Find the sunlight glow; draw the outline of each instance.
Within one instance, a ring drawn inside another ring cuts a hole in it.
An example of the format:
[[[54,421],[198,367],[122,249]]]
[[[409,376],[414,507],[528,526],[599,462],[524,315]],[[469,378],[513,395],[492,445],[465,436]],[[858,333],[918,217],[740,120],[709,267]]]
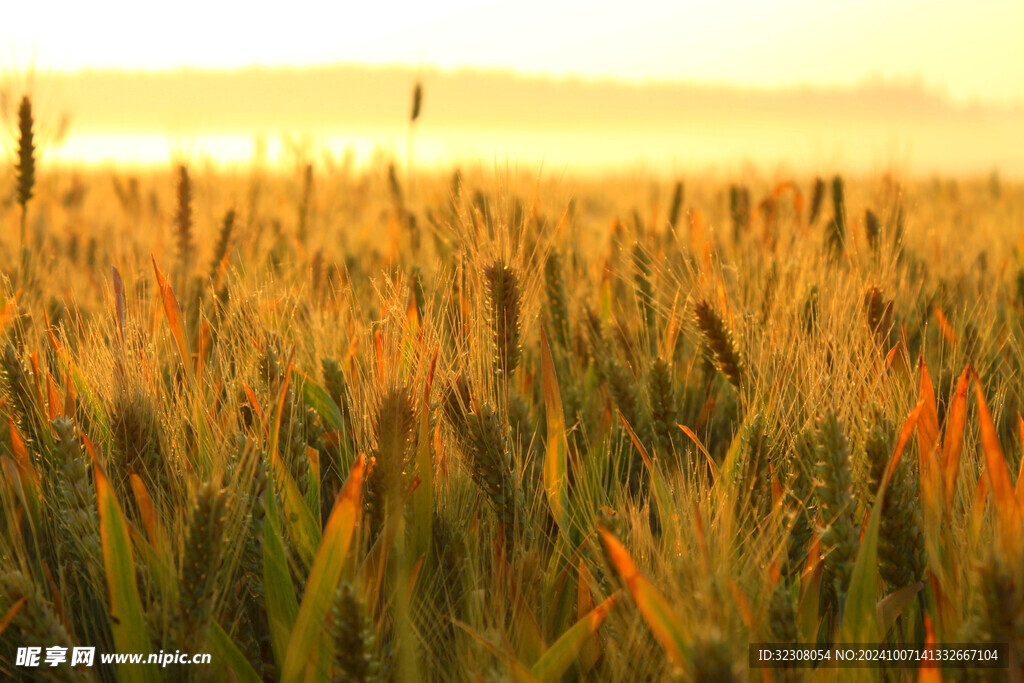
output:
[[[509,69],[536,74],[732,83],[740,86],[847,85],[875,75],[889,79],[922,79],[960,99],[1024,100],[1019,31],[1024,22],[1024,3],[1019,0],[980,0],[969,6],[942,0],[654,0],[622,1],[551,0],[336,3],[300,1],[268,6],[188,0],[162,5],[113,0],[86,3],[18,2],[5,9],[0,29],[0,69],[73,70],[103,67],[143,69],[239,67],[249,65],[306,65],[344,62]]]

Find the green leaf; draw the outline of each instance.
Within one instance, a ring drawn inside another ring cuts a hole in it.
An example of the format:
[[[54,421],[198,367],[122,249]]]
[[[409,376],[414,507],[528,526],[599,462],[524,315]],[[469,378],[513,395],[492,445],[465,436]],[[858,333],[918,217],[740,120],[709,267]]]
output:
[[[290,363],[275,406],[271,424],[269,449],[270,453],[272,470],[280,491],[285,521],[294,541],[295,548],[306,567],[311,567],[316,549],[320,542],[320,529],[317,520],[320,512],[315,516],[290,473],[278,449],[282,414],[292,371]]]
[[[413,494],[413,531],[414,537],[413,556],[419,556],[429,553],[433,537],[434,497],[434,469],[431,451],[430,424],[430,394],[438,353],[435,349],[425,384],[422,403],[420,409],[420,421],[417,438],[416,465],[416,473],[421,482]]]
[[[662,536],[665,548],[674,555],[680,551],[677,542],[677,528],[678,518],[670,491],[666,481],[660,470],[647,451],[624,416],[619,412],[620,420],[647,468],[651,479],[654,500],[662,526]]]
[[[313,409],[332,430],[339,431],[344,430],[344,422],[340,409],[330,396],[327,391],[310,377],[299,370],[291,369],[294,380],[306,404]]]
[[[554,364],[545,330],[541,325],[542,380],[547,428],[547,439],[544,463],[544,483],[548,501],[553,516],[563,534],[568,532],[569,526],[568,498],[567,447],[563,409]]]
[[[490,652],[502,659],[509,668],[514,680],[523,683],[537,683],[539,679],[507,649],[496,644],[461,621],[453,619],[453,623],[467,633],[475,640],[486,647]]]
[[[584,616],[561,636],[555,643],[550,646],[532,668],[532,673],[542,681],[559,681],[578,656],[580,651],[589,638],[596,632],[619,597],[614,594]]]
[[[854,566],[844,607],[840,632],[841,642],[854,643],[876,642],[880,640],[881,634],[877,617],[878,588],[877,549],[884,496],[890,477],[886,477],[879,488],[877,496],[871,512],[867,529],[864,533]]]
[[[218,623],[214,622],[210,626],[207,641],[207,646],[213,662],[225,666],[231,673],[236,683],[260,683],[261,679],[248,660]]]
[[[305,591],[291,634],[281,676],[282,682],[293,683],[302,680],[305,671],[329,644],[324,642],[323,626],[342,572],[358,518],[362,487],[364,459],[361,455],[354,466],[342,491],[336,501],[310,572]]]
[[[816,642],[818,630],[820,625],[819,615],[820,588],[822,580],[824,565],[823,559],[818,559],[812,571],[804,575],[797,611],[797,627],[801,642]]]
[[[110,602],[111,627],[116,647],[121,652],[138,653],[147,656],[152,652],[141,602],[137,587],[135,570],[128,528],[111,486],[100,466],[96,464],[94,468],[102,552]],[[118,668],[118,679],[124,681],[160,681],[158,669],[154,667],[124,664]]]
[[[880,631],[883,635],[888,633],[897,618],[923,587],[926,582],[922,580],[899,589],[880,600],[876,607],[877,619]]]
[[[263,535],[263,566],[266,607],[274,656],[279,666],[283,665],[289,642],[298,612],[298,603],[287,564],[282,537],[281,525],[272,486],[268,486],[265,492],[265,502],[266,512]]]

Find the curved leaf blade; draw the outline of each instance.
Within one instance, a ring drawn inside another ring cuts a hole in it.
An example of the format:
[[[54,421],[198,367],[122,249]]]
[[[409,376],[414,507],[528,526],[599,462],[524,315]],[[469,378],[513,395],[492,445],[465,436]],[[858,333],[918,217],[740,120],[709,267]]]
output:
[[[549,647],[533,667],[531,672],[542,681],[559,681],[575,660],[586,642],[599,628],[618,599],[618,594],[614,594],[584,616]]]
[[[362,487],[364,464],[364,456],[360,455],[335,503],[310,572],[305,591],[290,637],[281,676],[282,681],[290,683],[302,680],[305,668],[319,657],[324,646],[323,626],[343,569],[358,518]]]
[[[102,553],[110,600],[111,626],[115,643],[119,651],[150,655],[151,648],[140,597],[137,589],[135,569],[128,527],[110,484],[98,463],[94,469]],[[119,667],[119,679],[125,681],[160,681],[156,668],[122,663]]]

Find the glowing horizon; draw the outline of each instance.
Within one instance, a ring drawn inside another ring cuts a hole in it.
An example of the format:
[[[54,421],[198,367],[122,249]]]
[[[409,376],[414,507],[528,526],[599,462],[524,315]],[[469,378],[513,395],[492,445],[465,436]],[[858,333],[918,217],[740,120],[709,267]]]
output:
[[[65,72],[104,68],[158,70],[188,67],[207,69],[254,66],[309,66],[344,63],[420,67],[502,69],[522,74],[623,80],[728,84],[740,87],[849,86],[878,76],[887,80],[920,81],[960,101],[1024,102],[1024,78],[1016,35],[1024,21],[1024,3],[1014,0],[981,0],[966,11],[961,4],[881,0],[782,0],[770,3],[755,0],[689,1],[640,0],[635,3],[531,0],[478,2],[451,0],[425,5],[384,3],[328,7],[306,0],[292,3],[283,14],[238,13],[237,6],[184,0],[162,14],[124,0],[104,0],[79,6],[48,2],[20,3],[6,9],[0,32],[0,72],[24,72],[30,69]]]

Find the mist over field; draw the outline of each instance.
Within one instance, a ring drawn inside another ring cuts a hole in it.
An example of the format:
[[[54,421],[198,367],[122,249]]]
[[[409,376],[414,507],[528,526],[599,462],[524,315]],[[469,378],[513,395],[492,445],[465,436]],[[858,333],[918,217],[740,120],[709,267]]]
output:
[[[284,158],[284,137],[341,157],[349,148],[356,162],[365,164],[374,156],[403,158],[406,152],[407,91],[414,80],[423,81],[428,102],[416,135],[415,158],[423,166],[521,164],[555,173],[598,174],[637,169],[660,174],[688,171],[735,172],[751,164],[768,171],[806,172],[830,166],[861,174],[892,171],[916,175],[979,175],[997,171],[1008,176],[1024,176],[1024,105],[955,103],[936,90],[911,81],[868,81],[856,87],[757,89],[711,85],[521,76],[508,71],[412,69],[406,67],[326,66],[306,68],[250,68],[234,70],[183,70],[159,72],[88,71],[39,77],[41,97],[50,108],[73,112],[67,143],[51,155],[54,160],[160,165],[176,155],[244,165],[254,159],[254,138],[262,138],[269,160]]]

